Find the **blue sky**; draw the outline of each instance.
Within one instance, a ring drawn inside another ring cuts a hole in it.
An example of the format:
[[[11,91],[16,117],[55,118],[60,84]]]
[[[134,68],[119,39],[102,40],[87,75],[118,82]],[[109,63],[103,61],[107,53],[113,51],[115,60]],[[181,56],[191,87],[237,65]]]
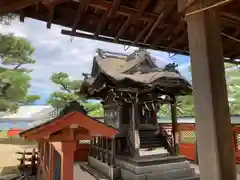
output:
[[[67,72],[72,79],[82,79],[82,72],[86,73],[90,72],[92,60],[98,47],[105,50],[124,53],[125,52],[129,53],[134,51],[135,47],[131,47],[126,51],[124,51],[124,46],[120,45],[80,38],[74,37],[72,41],[71,41],[69,36],[62,35],[60,30],[65,28],[63,27],[53,25],[50,30],[46,28],[46,23],[26,18],[24,24],[18,21],[14,21],[11,26],[0,26],[0,33],[10,33],[27,38],[31,43],[35,49],[34,57],[36,61],[36,64],[27,66],[33,70],[31,74],[32,78],[31,84],[30,93],[39,95],[43,98],[36,103],[40,104],[44,104],[49,96],[53,91],[58,90],[58,87],[52,84],[49,78],[55,72]],[[179,65],[178,69],[185,77],[189,78],[191,74],[187,71],[190,63],[189,57],[185,56],[177,55],[170,59],[169,54],[164,52],[150,50],[151,55],[157,59],[157,65],[162,66],[171,62],[175,62]]]

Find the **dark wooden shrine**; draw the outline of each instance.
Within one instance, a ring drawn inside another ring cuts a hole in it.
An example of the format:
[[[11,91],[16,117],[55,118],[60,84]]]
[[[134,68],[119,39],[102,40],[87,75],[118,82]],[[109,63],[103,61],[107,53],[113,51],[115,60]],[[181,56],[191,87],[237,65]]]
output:
[[[147,51],[140,49],[129,55],[108,52],[98,49],[98,54],[94,59],[91,74],[84,74],[85,78],[83,85],[80,92],[88,98],[101,99],[104,109],[104,123],[118,129],[118,133],[114,138],[110,140],[103,138],[95,138],[92,142],[92,148],[89,160],[89,166],[94,169],[100,171],[108,177],[112,179],[121,177],[123,179],[130,179],[134,177],[125,174],[128,173],[121,170],[126,164],[120,162],[131,162],[137,166],[142,165],[147,161],[152,161],[153,164],[168,161],[171,155],[171,162],[180,157],[174,157],[175,153],[175,143],[174,136],[169,136],[163,127],[159,127],[157,121],[157,116],[162,104],[169,103],[172,109],[173,129],[173,133],[175,132],[176,116],[175,96],[191,93],[191,87],[187,80],[177,71],[173,68],[161,68],[157,67],[153,59]],[[146,151],[159,149],[163,150],[153,155],[147,155],[148,159],[146,159]],[[100,163],[108,163],[110,169],[103,170],[104,165]],[[89,172],[89,167],[84,166]],[[145,154],[141,152],[145,150]]]

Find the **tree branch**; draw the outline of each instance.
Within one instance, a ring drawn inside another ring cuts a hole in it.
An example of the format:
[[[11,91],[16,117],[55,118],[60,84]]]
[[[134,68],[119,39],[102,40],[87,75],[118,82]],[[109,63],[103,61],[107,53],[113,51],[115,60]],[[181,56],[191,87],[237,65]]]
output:
[[[70,89],[69,90],[67,86],[62,83],[60,83],[60,84],[64,90],[65,90],[69,93],[73,93],[72,92]]]

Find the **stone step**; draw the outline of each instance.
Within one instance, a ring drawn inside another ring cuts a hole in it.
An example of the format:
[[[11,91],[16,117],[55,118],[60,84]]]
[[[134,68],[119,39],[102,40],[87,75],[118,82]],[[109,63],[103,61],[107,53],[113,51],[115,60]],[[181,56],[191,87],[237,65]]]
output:
[[[141,144],[140,142],[140,148],[156,148],[161,147],[161,144],[159,143],[155,143]]]
[[[149,173],[139,174],[135,174],[132,172],[126,169],[121,169],[121,176],[123,180],[144,180],[148,179],[151,180],[160,180],[158,179],[165,180],[195,180],[192,178],[195,178],[197,180],[196,177],[194,170],[195,169],[189,168],[185,168],[181,169],[175,169],[167,171],[161,171]]]
[[[159,155],[143,156],[135,158],[120,156],[118,156],[120,161],[121,160],[122,160],[127,162],[133,165],[140,166],[156,165],[165,164],[174,163],[183,162],[187,160],[188,159],[184,156],[170,156],[158,154]]]
[[[183,178],[179,180],[200,180],[200,177],[198,176],[194,176],[196,177]]]
[[[80,166],[82,170],[87,172],[91,175],[98,180],[109,180],[109,178],[101,173],[95,169],[91,167],[90,167],[88,163],[84,163],[80,164]]]

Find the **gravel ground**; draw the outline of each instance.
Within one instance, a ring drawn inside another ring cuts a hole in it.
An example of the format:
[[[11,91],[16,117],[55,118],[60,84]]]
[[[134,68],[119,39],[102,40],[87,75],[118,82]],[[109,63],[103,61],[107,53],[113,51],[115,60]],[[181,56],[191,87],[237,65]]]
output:
[[[35,145],[25,144],[27,145],[21,144],[20,145],[15,143],[16,144],[5,144],[0,142],[0,176],[2,176],[8,174],[19,173],[17,167],[19,164],[19,160],[18,162],[17,158],[21,158],[19,157],[21,156],[15,153],[19,151],[22,152],[26,149],[26,151],[32,151],[33,148],[35,148]]]

